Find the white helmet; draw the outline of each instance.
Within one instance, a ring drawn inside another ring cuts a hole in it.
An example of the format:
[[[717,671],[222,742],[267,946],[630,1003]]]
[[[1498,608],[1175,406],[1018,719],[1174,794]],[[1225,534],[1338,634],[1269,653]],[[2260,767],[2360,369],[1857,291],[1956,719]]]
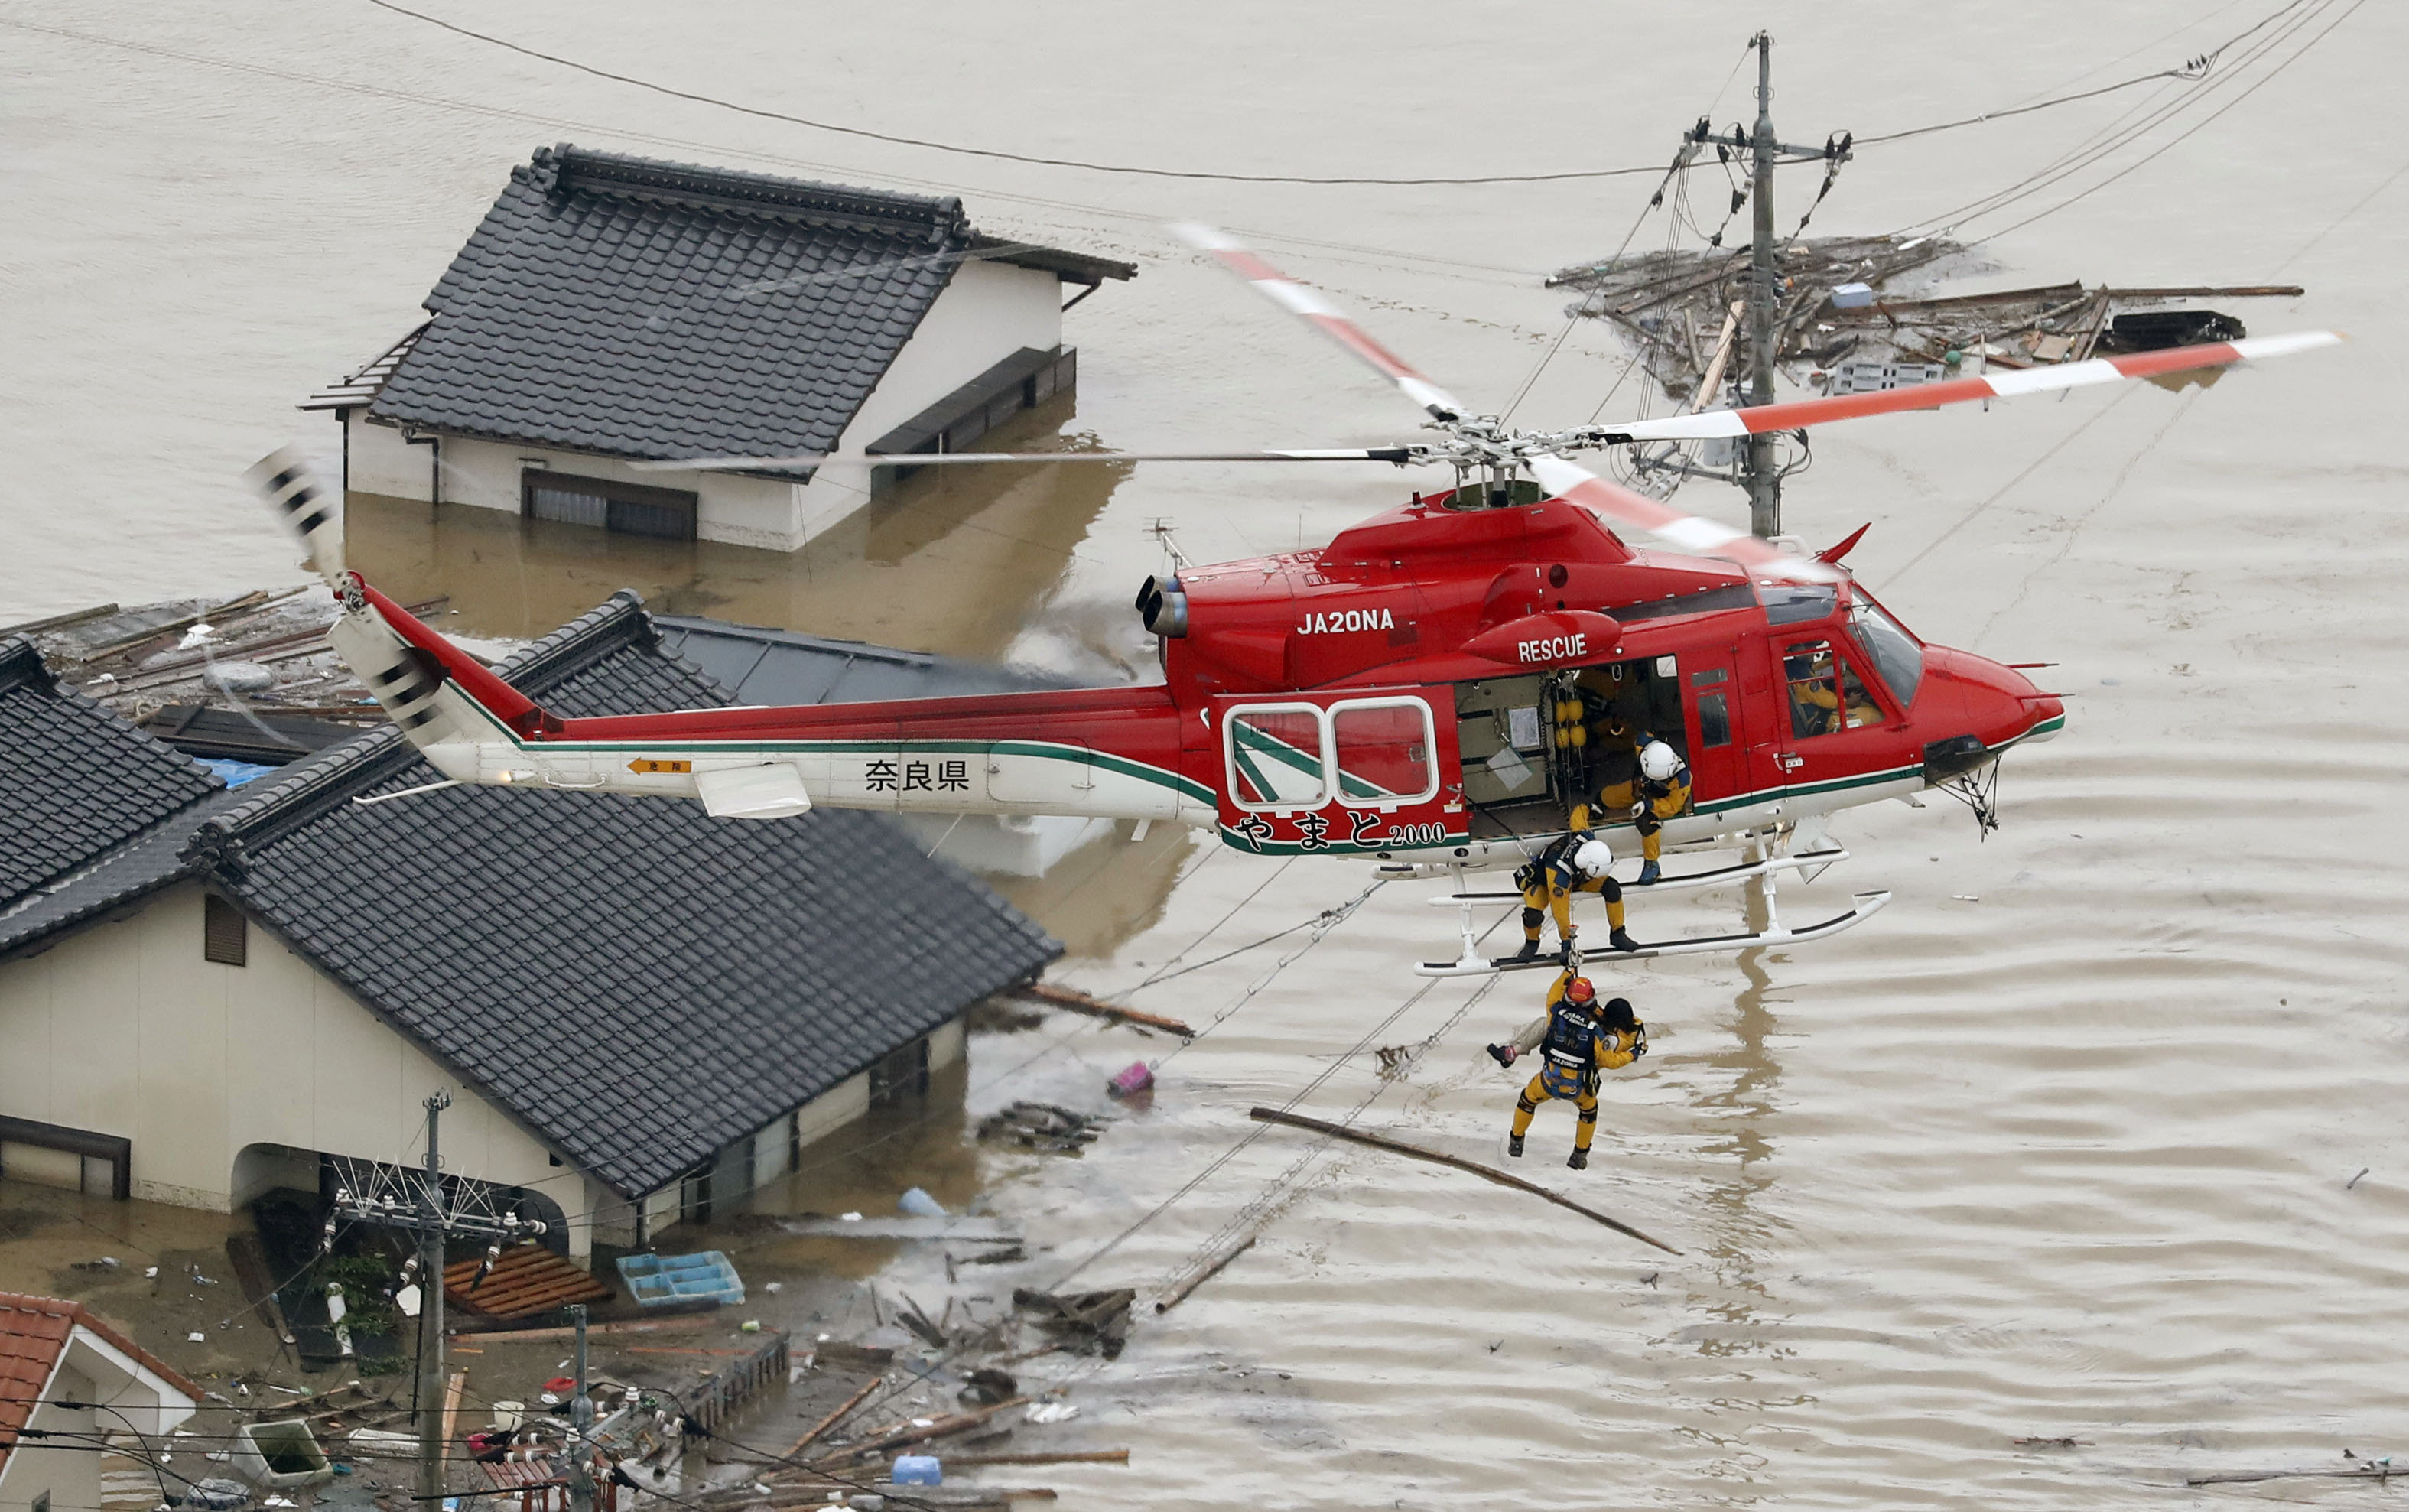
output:
[[[1639,762],[1642,772],[1650,781],[1662,782],[1668,781],[1681,770],[1681,762],[1680,756],[1669,744],[1661,741],[1650,741],[1640,753]]]
[[[1609,845],[1603,839],[1592,838],[1582,842],[1576,850],[1573,857],[1575,865],[1587,876],[1594,878],[1606,875],[1612,865],[1613,857]]]

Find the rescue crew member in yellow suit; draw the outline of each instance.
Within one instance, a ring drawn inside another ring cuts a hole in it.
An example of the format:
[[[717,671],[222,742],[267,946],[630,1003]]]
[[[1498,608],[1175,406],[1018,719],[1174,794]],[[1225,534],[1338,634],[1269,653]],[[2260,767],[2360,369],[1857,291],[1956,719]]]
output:
[[[1665,821],[1681,814],[1689,804],[1691,794],[1691,772],[1678,752],[1664,741],[1650,740],[1640,750],[1638,777],[1630,811],[1642,841],[1643,866],[1637,883],[1644,886],[1660,879],[1661,832]]]
[[[1646,1031],[1628,1001],[1619,997],[1598,1006],[1593,983],[1568,967],[1550,990],[1546,1014],[1507,1044],[1488,1046],[1491,1056],[1508,1067],[1522,1055],[1537,1048],[1544,1063],[1518,1098],[1508,1143],[1508,1154],[1519,1159],[1524,1152],[1524,1138],[1540,1103],[1555,1098],[1573,1102],[1577,1109],[1576,1144],[1567,1166],[1585,1170],[1595,1130],[1600,1071],[1623,1069],[1647,1054]]]
[[[1577,928],[1570,919],[1570,901],[1575,893],[1593,892],[1603,895],[1609,927],[1609,942],[1616,950],[1630,951],[1637,946],[1624,929],[1625,914],[1620,885],[1609,873],[1612,857],[1608,845],[1587,831],[1585,807],[1576,807],[1573,828],[1557,839],[1514,874],[1522,892],[1524,941],[1516,959],[1530,960],[1537,957],[1543,922],[1551,913],[1561,948],[1576,950]]]

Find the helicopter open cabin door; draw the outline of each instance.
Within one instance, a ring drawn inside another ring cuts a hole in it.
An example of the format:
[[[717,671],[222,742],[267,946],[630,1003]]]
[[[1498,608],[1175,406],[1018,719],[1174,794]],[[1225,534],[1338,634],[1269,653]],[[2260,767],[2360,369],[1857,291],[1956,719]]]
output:
[[[1368,851],[1443,844],[1464,833],[1464,814],[1450,687],[1407,687],[1215,698],[1214,726],[1220,755],[1219,821],[1224,842],[1257,854]]]

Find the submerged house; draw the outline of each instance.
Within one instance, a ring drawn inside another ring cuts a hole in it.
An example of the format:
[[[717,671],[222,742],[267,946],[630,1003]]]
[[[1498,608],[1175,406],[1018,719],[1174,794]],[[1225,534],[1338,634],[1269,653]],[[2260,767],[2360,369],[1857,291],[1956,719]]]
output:
[[[302,408],[332,412],[342,428],[346,491],[488,509],[630,534],[789,550],[862,506],[891,472],[800,467],[657,472],[628,468],[642,460],[955,451],[1014,413],[1075,389],[1077,353],[1063,343],[1064,292],[1135,276],[1131,263],[988,237],[973,227],[959,199],[895,194],[562,147],[540,149],[511,180],[425,303],[429,317],[363,367],[311,396]]]
[[[318,1192],[332,1161],[411,1161],[425,1096],[452,1092],[442,1127],[447,1173],[551,1225],[549,1243],[575,1257],[601,1242],[631,1246],[795,1168],[801,1149],[866,1113],[874,1100],[927,1096],[928,1073],[960,1058],[967,1010],[1040,971],[1060,947],[1007,903],[876,814],[824,811],[770,824],[713,821],[695,804],[459,786],[421,791],[440,777],[391,727],[353,737],[238,788],[54,680],[27,641],[0,643],[0,725],[15,779],[0,791],[0,1176],[224,1211],[279,1188]],[[568,715],[725,704],[728,689],[671,653],[633,596],[623,595],[499,665],[501,675]]]

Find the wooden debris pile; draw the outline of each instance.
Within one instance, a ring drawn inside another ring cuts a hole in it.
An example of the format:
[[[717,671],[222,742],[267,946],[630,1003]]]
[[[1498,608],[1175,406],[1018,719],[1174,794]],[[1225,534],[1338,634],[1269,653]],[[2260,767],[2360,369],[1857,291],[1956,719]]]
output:
[[[2294,285],[2088,287],[2079,281],[1960,295],[1928,295],[1908,289],[1912,273],[1930,278],[1963,247],[1940,238],[1830,237],[1788,241],[1776,250],[1780,286],[1774,320],[1776,359],[1794,378],[1839,393],[1873,391],[1955,373],[1968,358],[2012,368],[2043,366],[2113,353],[2235,338],[2247,333],[2242,322],[2221,311],[2179,307],[2191,300],[2298,296],[2304,291]],[[1743,248],[1659,252],[1559,270],[1546,283],[1582,294],[1566,313],[1608,321],[1633,341],[1643,367],[1667,395],[1709,408],[1747,378],[1745,309],[1751,253]],[[1865,288],[1837,300],[1835,291],[1854,284]]]
[[[513,1319],[536,1316],[571,1303],[603,1302],[613,1294],[610,1286],[541,1245],[524,1245],[504,1251],[487,1271],[483,1260],[468,1260],[446,1266],[444,1276],[447,1301],[466,1310],[496,1318]]]
[[[1712,369],[1727,383],[1743,379],[1747,365],[1730,351],[1715,360],[1738,326],[1737,311],[1745,299],[1752,252],[1745,245],[1736,250],[1657,251],[1611,262],[1564,268],[1546,280],[1547,286],[1575,289],[1584,295],[1567,313],[1608,321],[1636,344],[1642,366],[1668,396],[1689,397]],[[1780,360],[1829,364],[1848,350],[1848,339],[1810,329],[1837,286],[1862,282],[1880,292],[1891,282],[1964,249],[1939,237],[1898,241],[1887,237],[1827,237],[1785,242],[1776,252],[1782,298],[1775,322]]]
[[[1013,1294],[1014,1305],[1023,1316],[1057,1340],[1060,1346],[1077,1352],[1096,1352],[1108,1360],[1117,1358],[1126,1344],[1135,1295],[1134,1289],[1121,1289],[1069,1294],[1056,1294],[1017,1288]]]
[[[979,1142],[1015,1144],[1027,1148],[1044,1148],[1067,1152],[1078,1152],[1096,1140],[1109,1119],[1048,1103],[1018,1101],[981,1120],[975,1132]]]
[[[313,584],[275,591],[253,591],[224,600],[181,599],[127,608],[112,603],[0,628],[0,636],[28,635],[62,683],[78,688],[138,724],[172,709],[217,708],[368,725],[385,718],[325,641],[324,633],[337,613],[330,597]],[[246,737],[275,745],[280,734],[272,722]],[[440,598],[407,606],[412,614],[427,614],[446,602]],[[309,747],[294,744],[283,760],[306,754]]]

